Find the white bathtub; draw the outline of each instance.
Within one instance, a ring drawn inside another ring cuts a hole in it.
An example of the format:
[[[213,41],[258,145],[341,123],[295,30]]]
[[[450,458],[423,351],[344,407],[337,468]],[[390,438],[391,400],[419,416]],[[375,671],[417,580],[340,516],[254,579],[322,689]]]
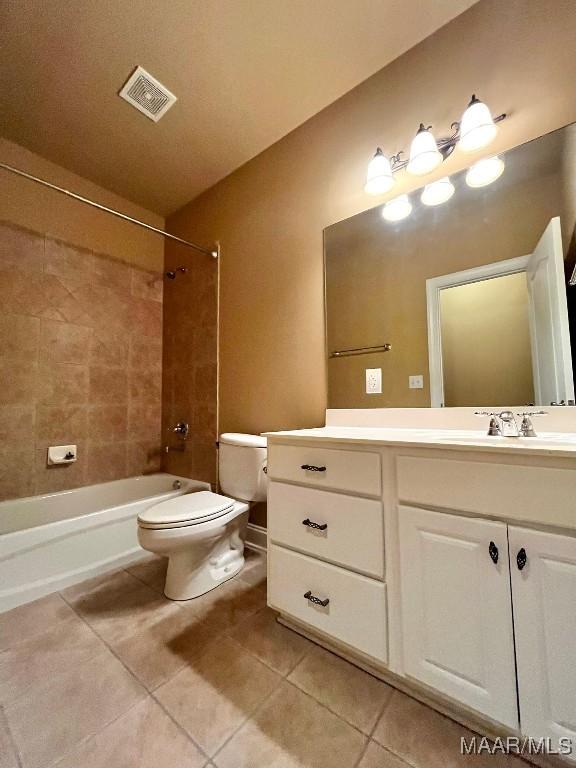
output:
[[[94,576],[148,556],[137,542],[137,515],[152,505],[175,496],[194,491],[209,489],[208,484],[169,474],[156,474],[125,479],[52,494],[0,502],[0,613],[14,607]],[[179,482],[182,488],[174,487]]]

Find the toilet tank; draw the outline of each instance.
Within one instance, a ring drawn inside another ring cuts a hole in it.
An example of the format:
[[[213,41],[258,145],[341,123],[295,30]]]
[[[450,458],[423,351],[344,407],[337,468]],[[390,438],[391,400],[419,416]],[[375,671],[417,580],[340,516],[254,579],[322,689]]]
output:
[[[237,500],[258,502],[266,500],[267,478],[265,471],[267,455],[267,445],[266,438],[254,435],[235,433],[225,433],[219,437],[219,479],[221,491]]]

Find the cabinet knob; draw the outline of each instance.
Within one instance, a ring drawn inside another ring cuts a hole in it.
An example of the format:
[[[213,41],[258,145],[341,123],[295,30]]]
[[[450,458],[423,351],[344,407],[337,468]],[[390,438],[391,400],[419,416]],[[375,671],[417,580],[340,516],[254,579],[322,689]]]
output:
[[[309,589],[304,595],[304,598],[310,602],[311,602],[322,607],[326,607],[329,603],[329,598],[322,599],[313,595]]]
[[[306,471],[319,472],[325,472],[326,470],[326,466],[318,466],[306,464],[302,465],[301,464],[301,469]]]
[[[527,563],[527,554],[525,549],[521,548],[518,552],[516,558],[517,566],[520,571],[524,568]]]
[[[488,550],[491,558],[495,565],[496,564],[498,563],[499,556],[499,552],[498,548],[494,542],[490,541]]]
[[[321,524],[312,521],[307,518],[301,522],[305,526],[322,531],[326,531],[328,526],[327,523]]]

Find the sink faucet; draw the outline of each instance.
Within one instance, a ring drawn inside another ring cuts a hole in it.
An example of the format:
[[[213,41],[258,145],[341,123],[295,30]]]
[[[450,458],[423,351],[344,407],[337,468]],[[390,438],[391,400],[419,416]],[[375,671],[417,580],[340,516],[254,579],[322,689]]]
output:
[[[487,436],[520,437],[537,437],[530,417],[544,415],[548,412],[543,411],[523,412],[515,415],[524,417],[519,428],[513,412],[508,409],[499,413],[483,411],[474,412],[477,416],[490,416],[490,421]]]

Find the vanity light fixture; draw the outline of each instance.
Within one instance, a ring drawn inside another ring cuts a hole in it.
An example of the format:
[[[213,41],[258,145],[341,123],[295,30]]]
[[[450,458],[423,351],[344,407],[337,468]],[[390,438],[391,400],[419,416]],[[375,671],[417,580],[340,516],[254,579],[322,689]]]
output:
[[[407,172],[413,175],[424,175],[431,172],[441,164],[444,158],[438,148],[436,140],[430,131],[431,126],[426,127],[422,122],[411,144],[409,159],[406,168]]]
[[[381,148],[378,147],[375,154],[370,162],[368,167],[365,187],[365,191],[369,194],[383,194],[390,190],[394,184],[394,180],[390,161],[384,154]]]
[[[488,146],[495,137],[498,131],[498,129],[486,104],[479,100],[476,95],[472,95],[471,100],[460,121],[460,135],[458,144],[459,148],[466,152],[475,151]]]
[[[449,177],[447,176],[436,181],[426,185],[421,195],[421,201],[424,205],[431,206],[439,205],[447,201],[453,196],[455,189]]]
[[[484,187],[496,181],[503,173],[505,166],[504,161],[498,155],[482,159],[473,164],[468,170],[466,174],[466,182],[469,187],[476,188]]]
[[[402,220],[409,216],[412,210],[412,205],[407,194],[403,194],[387,202],[382,209],[382,215],[384,219],[390,222],[397,222]]]
[[[412,142],[408,159],[403,159],[404,152],[400,151],[387,158],[379,146],[368,167],[365,192],[374,195],[383,194],[393,186],[395,172],[405,169],[411,174],[418,176],[429,173],[439,166],[453,151],[459,143],[463,151],[473,151],[486,147],[494,138],[498,130],[497,124],[506,118],[505,112],[493,118],[487,106],[473,94],[470,101],[463,114],[460,122],[456,121],[451,124],[451,134],[436,140],[428,127],[421,123]]]

